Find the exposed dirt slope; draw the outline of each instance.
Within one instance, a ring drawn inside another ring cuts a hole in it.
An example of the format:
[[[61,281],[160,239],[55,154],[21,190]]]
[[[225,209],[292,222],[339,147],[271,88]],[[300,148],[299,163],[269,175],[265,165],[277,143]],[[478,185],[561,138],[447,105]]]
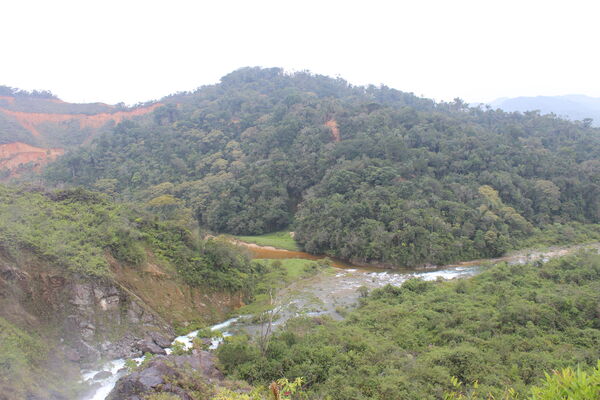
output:
[[[143,107],[118,111],[117,107],[99,103],[87,104],[70,104],[58,99],[35,99],[0,96],[0,146],[0,171],[3,171],[0,180],[4,180],[21,175],[25,172],[35,171],[64,153],[63,149],[88,143],[109,123],[117,123],[147,114],[161,105],[157,103]]]
[[[64,153],[64,149],[56,148],[47,149],[33,146],[19,142],[5,144],[0,144],[0,170],[4,169],[8,170],[8,177],[12,177],[17,175],[24,170],[37,170],[41,167]]]
[[[341,141],[341,136],[339,128],[336,120],[335,119],[331,119],[324,124],[331,129],[332,136],[334,141],[337,142]]]
[[[37,137],[43,137],[44,133],[41,125],[46,123],[57,124],[64,123],[70,121],[78,121],[80,129],[87,128],[98,129],[110,121],[117,123],[129,118],[146,114],[150,112],[161,104],[154,104],[147,107],[139,108],[128,111],[119,111],[112,113],[102,113],[90,115],[82,114],[63,114],[41,113],[33,113],[9,110],[5,108],[0,108],[0,112],[15,119],[27,130]]]
[[[10,96],[0,96],[0,101],[4,101],[8,103],[9,104],[14,104],[15,102],[15,98]]]

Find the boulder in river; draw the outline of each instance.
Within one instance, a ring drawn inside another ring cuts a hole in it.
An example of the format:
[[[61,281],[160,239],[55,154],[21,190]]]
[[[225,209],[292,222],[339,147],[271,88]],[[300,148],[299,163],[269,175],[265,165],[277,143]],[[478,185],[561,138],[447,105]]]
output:
[[[147,337],[137,343],[137,348],[143,353],[148,353],[160,355],[165,355],[167,354],[164,348],[160,346],[150,337]]]
[[[94,375],[93,379],[96,380],[103,380],[109,378],[113,375],[112,372],[108,371],[101,371]]]
[[[168,337],[158,332],[152,331],[154,332],[150,332],[150,336],[155,343],[161,347],[164,348],[170,347],[175,337]]]

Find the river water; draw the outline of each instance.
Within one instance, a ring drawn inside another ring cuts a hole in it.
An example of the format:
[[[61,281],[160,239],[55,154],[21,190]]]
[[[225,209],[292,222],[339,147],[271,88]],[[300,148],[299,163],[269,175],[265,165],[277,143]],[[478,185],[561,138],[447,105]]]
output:
[[[387,270],[357,267],[334,260],[334,268],[310,278],[299,280],[276,294],[274,304],[276,312],[273,321],[273,327],[281,325],[291,318],[302,315],[311,316],[328,316],[340,320],[344,309],[355,305],[360,295],[358,289],[363,286],[368,290],[382,287],[388,284],[398,286],[408,279],[417,278],[428,280],[461,278],[476,275],[484,266],[502,261],[520,264],[537,260],[546,261],[551,258],[565,255],[581,248],[583,246],[573,246],[566,248],[557,248],[541,252],[522,252],[501,258],[489,260],[476,260],[437,268],[421,269]],[[82,371],[82,380],[97,388],[94,392],[85,396],[81,400],[105,400],[119,378],[125,374],[125,359],[117,359],[105,363],[96,370]],[[252,334],[260,331],[261,325],[250,316],[241,315],[212,326],[211,330],[221,332],[224,338],[243,331]],[[282,259],[287,258],[298,258],[316,260],[324,258],[304,253],[240,243],[247,246],[254,258]],[[173,340],[182,343],[189,349],[198,331],[194,331]],[[102,371],[111,371],[111,376],[101,379],[94,379],[95,375]],[[223,339],[215,337],[212,341],[211,349],[216,349]],[[598,249],[598,243],[591,246]],[[143,358],[134,359],[140,363]]]

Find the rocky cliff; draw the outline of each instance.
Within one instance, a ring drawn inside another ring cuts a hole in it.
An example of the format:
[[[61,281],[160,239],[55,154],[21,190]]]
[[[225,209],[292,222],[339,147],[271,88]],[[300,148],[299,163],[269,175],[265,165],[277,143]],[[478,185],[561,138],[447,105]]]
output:
[[[39,364],[39,368],[28,369],[26,353],[18,343],[23,343],[23,338],[18,338],[15,348],[20,351],[8,367],[16,374],[0,378],[0,399],[45,398],[70,398],[80,389],[74,383],[79,377],[79,369],[93,365],[101,359],[108,359],[139,356],[147,352],[162,354],[175,335],[172,325],[194,320],[215,320],[222,317],[226,312],[239,305],[240,296],[217,292],[206,293],[181,283],[164,271],[157,264],[147,265],[137,269],[126,268],[114,260],[109,260],[115,278],[97,279],[85,278],[66,273],[63,269],[25,251],[16,259],[0,251],[0,322],[4,321],[10,327],[31,335],[37,346],[44,349],[44,355],[33,364]],[[12,343],[3,332],[0,325],[0,344]]]

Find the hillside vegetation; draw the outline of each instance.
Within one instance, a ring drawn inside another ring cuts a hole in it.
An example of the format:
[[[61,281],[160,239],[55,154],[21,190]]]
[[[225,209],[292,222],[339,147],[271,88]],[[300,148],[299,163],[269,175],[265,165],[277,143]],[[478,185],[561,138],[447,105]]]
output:
[[[0,85],[0,145],[11,144],[24,144],[46,148],[67,148],[87,143],[98,133],[113,128],[115,124],[150,112],[160,105],[152,103],[138,104],[132,107],[126,107],[123,103],[115,106],[101,103],[69,103],[61,100],[51,93],[46,91],[26,91]],[[0,172],[4,169],[11,171],[15,168],[2,162],[3,156],[0,160]],[[23,165],[27,164],[26,160]]]
[[[294,230],[297,243],[308,252],[321,253],[358,262],[373,262],[391,265],[440,264],[465,259],[496,256],[518,246],[538,230],[556,224],[600,222],[600,136],[595,128],[535,113],[521,114],[467,107],[463,102],[438,103],[385,87],[354,87],[341,80],[303,73],[285,74],[279,69],[244,68],[222,78],[221,83],[163,99],[161,107],[137,123],[126,121],[96,140],[92,145],[67,154],[46,170],[49,182],[93,186],[117,196],[160,204],[165,213],[184,208],[191,210],[202,227],[213,231],[244,235],[257,235],[287,229]],[[578,234],[571,226],[565,236]]]
[[[155,221],[141,210],[133,211],[130,205],[112,203],[104,195],[80,189],[53,191],[24,188],[18,189],[0,185],[0,247],[8,257],[19,260],[23,250],[30,251],[39,257],[66,270],[70,274],[90,279],[109,278],[113,275],[109,267],[108,255],[133,268],[144,263],[149,253],[161,260],[184,282],[193,286],[224,288],[235,290],[250,289],[251,277],[254,272],[249,260],[230,244],[216,240],[199,241],[186,228],[173,222],[163,222]]]

